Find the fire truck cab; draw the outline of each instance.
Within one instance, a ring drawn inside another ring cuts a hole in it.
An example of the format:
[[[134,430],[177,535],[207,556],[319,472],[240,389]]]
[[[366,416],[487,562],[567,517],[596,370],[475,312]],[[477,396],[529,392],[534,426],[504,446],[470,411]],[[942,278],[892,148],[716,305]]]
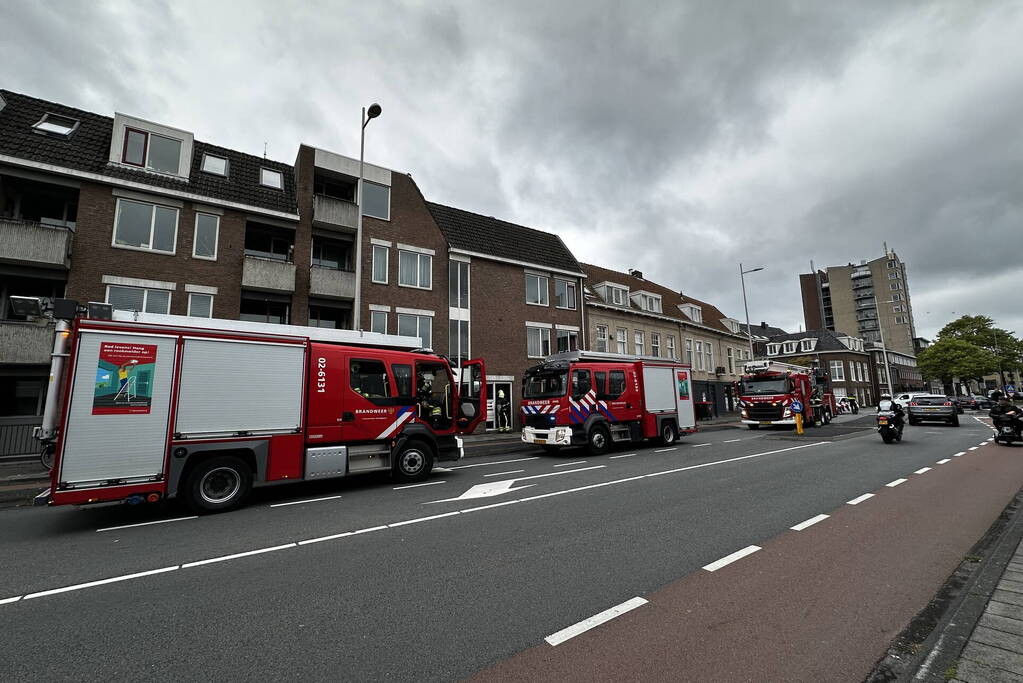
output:
[[[459,382],[445,358],[419,346],[418,338],[340,330],[116,311],[110,320],[78,318],[71,325],[59,320],[51,390],[61,394],[59,416],[47,414],[37,436],[56,450],[50,490],[37,499],[37,504],[83,504],[109,501],[150,502],[181,497],[197,512],[218,512],[239,506],[253,487],[338,477],[370,471],[386,471],[407,482],[427,478],[435,461],[456,460],[463,456],[461,434],[471,433],[485,416],[486,384],[483,361],[466,362]],[[66,373],[56,364],[67,356]]]
[[[696,432],[689,366],[668,359],[583,351],[572,351],[549,356],[544,363],[530,368],[524,373],[521,409],[523,425],[522,442],[540,445],[550,452],[566,446],[583,445],[594,455],[605,453],[614,442],[639,442],[646,438],[659,438],[663,444],[673,444],[680,435]]]
[[[740,404],[741,421],[751,429],[773,425],[795,425],[797,411],[793,408],[800,408],[805,426],[828,424],[838,409],[833,395],[827,389],[826,377],[815,369],[773,360],[758,360],[745,363],[743,376],[737,384]]]

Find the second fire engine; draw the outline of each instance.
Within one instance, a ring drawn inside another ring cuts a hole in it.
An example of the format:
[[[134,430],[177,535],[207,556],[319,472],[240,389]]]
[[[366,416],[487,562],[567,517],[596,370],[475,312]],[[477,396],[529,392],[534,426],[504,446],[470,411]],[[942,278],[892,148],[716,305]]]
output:
[[[803,421],[806,426],[829,423],[837,410],[834,397],[827,389],[826,377],[817,370],[802,366],[770,360],[748,361],[744,367],[744,374],[737,384],[742,422],[750,429],[773,425],[795,425],[798,408],[802,409]]]

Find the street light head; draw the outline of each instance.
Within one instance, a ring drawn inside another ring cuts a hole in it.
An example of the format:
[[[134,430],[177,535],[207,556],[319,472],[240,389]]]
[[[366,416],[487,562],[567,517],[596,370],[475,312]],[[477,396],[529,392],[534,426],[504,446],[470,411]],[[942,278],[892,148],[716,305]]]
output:
[[[765,268],[761,267],[758,267],[751,270],[747,271],[747,273],[758,272],[756,271],[761,271]]]
[[[367,110],[367,118],[372,119],[378,117],[382,113],[382,109],[380,105],[376,103],[372,103]]]

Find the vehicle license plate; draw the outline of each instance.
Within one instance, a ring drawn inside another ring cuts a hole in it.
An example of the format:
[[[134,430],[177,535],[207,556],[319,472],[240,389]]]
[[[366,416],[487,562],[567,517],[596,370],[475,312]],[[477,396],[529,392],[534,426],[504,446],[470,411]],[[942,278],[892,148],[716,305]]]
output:
[[[547,441],[546,439],[535,439],[535,443],[537,444],[544,445],[548,442]]]
[[[760,424],[763,425],[770,425],[773,423],[770,421],[761,421]]]

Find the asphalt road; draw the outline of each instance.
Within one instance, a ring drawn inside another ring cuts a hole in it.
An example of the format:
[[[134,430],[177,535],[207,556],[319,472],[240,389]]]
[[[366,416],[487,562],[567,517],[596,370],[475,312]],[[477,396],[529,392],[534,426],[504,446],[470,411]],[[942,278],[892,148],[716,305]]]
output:
[[[421,485],[406,488],[380,477],[263,490],[242,511],[196,518],[163,508],[27,509],[0,511],[0,670],[5,680],[143,678],[215,679],[290,678],[369,680],[534,679],[861,680],[897,632],[921,609],[1023,483],[1023,450],[984,444],[991,431],[967,413],[958,429],[936,425],[908,428],[903,443],[886,447],[872,431],[851,431],[835,440],[779,433],[730,430],[696,434],[669,451],[654,446],[594,458],[575,451],[552,457],[533,451],[462,461]],[[563,631],[637,597],[647,602],[580,635]],[[750,546],[761,548],[727,565],[719,561]],[[790,528],[824,514],[830,515],[796,532]],[[572,636],[554,646],[544,639],[559,633]]]

